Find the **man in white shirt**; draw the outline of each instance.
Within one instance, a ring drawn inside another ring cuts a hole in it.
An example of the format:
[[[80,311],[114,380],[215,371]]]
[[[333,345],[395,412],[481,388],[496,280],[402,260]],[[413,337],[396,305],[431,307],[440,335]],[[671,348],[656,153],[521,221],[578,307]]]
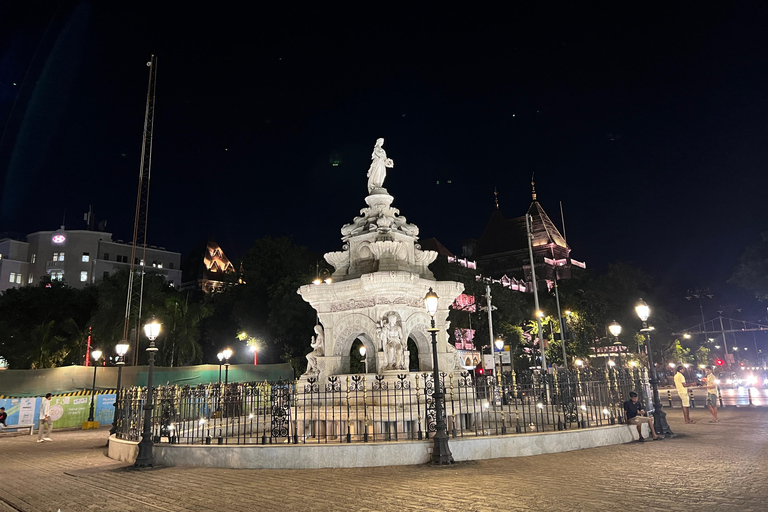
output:
[[[53,441],[50,437],[52,429],[51,406],[52,393],[48,393],[41,401],[39,421],[39,430],[37,443],[40,443],[46,441]]]
[[[697,383],[686,383],[684,373],[684,367],[681,365],[677,367],[677,372],[674,377],[674,381],[677,392],[681,400],[685,423],[695,423],[695,421],[690,419],[689,413],[690,401],[686,387],[694,385]]]
[[[707,395],[706,404],[713,416],[713,420],[710,420],[710,423],[718,423],[717,410],[718,401],[717,392],[717,378],[710,367],[705,368],[706,374],[706,381]]]

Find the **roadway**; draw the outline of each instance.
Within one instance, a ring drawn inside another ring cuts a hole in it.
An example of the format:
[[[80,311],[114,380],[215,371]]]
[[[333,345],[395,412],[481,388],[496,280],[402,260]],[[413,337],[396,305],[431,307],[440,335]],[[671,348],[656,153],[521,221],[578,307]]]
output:
[[[679,411],[670,412],[668,419],[677,437],[659,442],[632,443],[556,454],[468,462],[447,467],[413,466],[354,469],[285,470],[234,470],[185,467],[158,468],[146,471],[132,471],[104,456],[108,430],[53,432],[53,442],[35,443],[36,436],[0,437],[0,511],[122,511],[288,511],[316,512],[333,511],[417,511],[432,510],[470,512],[521,510],[576,511],[621,510],[737,510],[745,512],[766,510],[764,485],[768,478],[768,408],[721,408],[721,423],[708,424],[709,412],[698,407],[690,413],[697,423],[685,425]]]

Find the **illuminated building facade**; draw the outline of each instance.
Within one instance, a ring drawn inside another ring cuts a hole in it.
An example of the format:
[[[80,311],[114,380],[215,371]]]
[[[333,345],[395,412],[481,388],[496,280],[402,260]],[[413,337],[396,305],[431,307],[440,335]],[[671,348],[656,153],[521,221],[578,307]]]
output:
[[[182,289],[189,289],[196,288],[200,289],[205,293],[212,293],[223,290],[225,287],[239,282],[238,273],[233,265],[216,242],[208,241],[193,252],[185,263]]]
[[[41,278],[47,276],[52,280],[64,281],[71,287],[80,289],[97,282],[121,268],[129,269],[132,246],[120,240],[113,241],[111,232],[89,230],[67,230],[63,225],[59,230],[35,232],[19,238],[0,238],[0,291],[38,284]],[[146,266],[166,279],[170,285],[178,288],[181,282],[180,253],[168,251],[162,247],[148,246],[146,250]],[[134,264],[141,265],[139,250]]]

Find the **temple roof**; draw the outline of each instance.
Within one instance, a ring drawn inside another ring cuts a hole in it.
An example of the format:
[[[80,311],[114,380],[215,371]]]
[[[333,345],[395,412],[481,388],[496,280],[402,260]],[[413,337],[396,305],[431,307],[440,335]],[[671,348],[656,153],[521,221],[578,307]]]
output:
[[[420,240],[419,244],[422,250],[429,250],[437,252],[440,256],[449,256],[453,257],[456,256],[439,241],[435,238],[429,238]]]
[[[486,256],[508,252],[514,252],[523,250],[527,251],[528,247],[525,216],[506,219],[500,211],[496,208],[488,221],[482,235],[478,241],[476,251],[476,257],[480,258]],[[526,212],[532,217],[533,247],[548,246],[554,247],[558,246],[567,251],[570,249],[559,231],[535,198]]]

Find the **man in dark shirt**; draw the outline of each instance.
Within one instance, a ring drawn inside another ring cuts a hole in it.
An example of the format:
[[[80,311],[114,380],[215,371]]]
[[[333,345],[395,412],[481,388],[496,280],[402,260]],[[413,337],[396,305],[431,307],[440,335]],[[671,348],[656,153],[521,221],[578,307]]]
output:
[[[624,402],[623,406],[625,414],[625,420],[628,425],[635,425],[637,428],[639,436],[639,441],[642,442],[645,440],[642,434],[642,424],[646,423],[653,437],[653,440],[658,440],[660,439],[655,432],[652,418],[643,415],[645,412],[642,405],[638,400],[638,395],[635,391],[629,392],[630,400]]]
[[[0,430],[7,427],[6,422],[7,418],[7,414],[4,407],[0,407]]]

